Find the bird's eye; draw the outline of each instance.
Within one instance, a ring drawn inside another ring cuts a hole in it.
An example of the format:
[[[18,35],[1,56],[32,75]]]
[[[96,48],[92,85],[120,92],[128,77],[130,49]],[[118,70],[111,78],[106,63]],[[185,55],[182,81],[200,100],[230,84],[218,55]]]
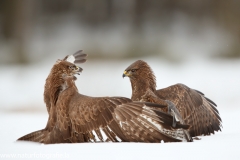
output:
[[[74,66],[69,66],[70,69],[74,69]]]
[[[131,72],[135,72],[136,70],[137,69],[132,69]]]

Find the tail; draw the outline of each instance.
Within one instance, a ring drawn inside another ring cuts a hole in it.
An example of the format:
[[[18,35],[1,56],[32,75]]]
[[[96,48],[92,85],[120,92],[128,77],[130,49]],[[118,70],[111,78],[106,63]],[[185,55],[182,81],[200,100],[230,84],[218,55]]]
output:
[[[30,141],[35,142],[44,143],[44,139],[47,131],[44,129],[40,130],[39,130],[28,134],[24,136],[19,138],[19,139],[16,140],[18,141]]]

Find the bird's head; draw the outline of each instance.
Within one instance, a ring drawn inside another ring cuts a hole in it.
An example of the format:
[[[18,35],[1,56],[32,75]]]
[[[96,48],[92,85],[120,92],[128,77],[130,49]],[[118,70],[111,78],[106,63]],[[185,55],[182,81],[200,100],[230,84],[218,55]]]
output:
[[[71,76],[73,80],[74,80],[78,79],[73,75],[79,74],[78,75],[82,72],[83,69],[81,67],[77,66],[77,64],[86,62],[86,60],[87,54],[82,53],[82,49],[74,54],[66,56],[65,58],[61,60],[57,60],[53,67],[52,67],[51,71],[46,80],[45,88],[44,93],[44,100],[47,105],[48,111],[49,113],[51,106],[51,104],[56,104],[58,97],[59,93],[64,90],[65,86],[66,79],[63,78],[66,76]]]
[[[150,72],[152,72],[151,69],[147,63],[141,60],[138,60],[136,61],[129,66],[127,67],[123,73],[122,77],[124,78],[125,77],[129,77],[130,79],[134,79],[139,77],[139,75],[142,75],[140,74],[147,72],[145,71]]]
[[[61,78],[61,76],[65,75],[69,76],[80,75],[80,73],[84,70],[81,67],[77,66],[77,64],[86,62],[86,60],[87,54],[82,53],[82,50],[79,51],[75,53],[76,54],[66,56],[63,60],[57,60],[53,68],[55,74],[58,74]]]
[[[59,73],[57,74],[64,76],[62,75],[73,76],[77,74],[78,75],[80,75],[80,74],[83,70],[82,68],[78,66],[73,63],[66,61],[61,60],[57,62],[54,67],[55,68],[55,72]]]
[[[122,77],[129,77],[132,85],[138,85],[136,86],[140,87],[144,84],[147,84],[144,86],[148,86],[154,89],[155,87],[156,89],[156,79],[154,74],[151,68],[146,62],[141,60],[137,60],[129,66],[127,67],[123,73]]]

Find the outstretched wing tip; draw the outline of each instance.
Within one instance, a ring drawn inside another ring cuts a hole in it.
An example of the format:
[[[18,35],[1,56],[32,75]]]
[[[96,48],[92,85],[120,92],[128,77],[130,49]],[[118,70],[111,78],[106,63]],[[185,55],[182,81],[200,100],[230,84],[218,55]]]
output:
[[[84,63],[88,60],[86,59],[79,59],[81,60],[75,59],[74,64]]]
[[[77,64],[84,63],[88,60],[86,58],[88,55],[84,53],[83,54],[83,50],[80,50],[71,55],[67,55],[63,60],[63,61],[67,61],[71,63]]]

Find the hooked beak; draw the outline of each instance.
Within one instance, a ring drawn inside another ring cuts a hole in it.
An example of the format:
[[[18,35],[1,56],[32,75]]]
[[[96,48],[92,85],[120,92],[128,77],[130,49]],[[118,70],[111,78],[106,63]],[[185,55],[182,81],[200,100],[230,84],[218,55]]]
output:
[[[126,72],[128,71],[124,71],[122,77],[124,78],[125,77],[130,75]]]
[[[76,66],[76,69],[75,74],[81,75],[79,74],[84,70],[80,67]]]

